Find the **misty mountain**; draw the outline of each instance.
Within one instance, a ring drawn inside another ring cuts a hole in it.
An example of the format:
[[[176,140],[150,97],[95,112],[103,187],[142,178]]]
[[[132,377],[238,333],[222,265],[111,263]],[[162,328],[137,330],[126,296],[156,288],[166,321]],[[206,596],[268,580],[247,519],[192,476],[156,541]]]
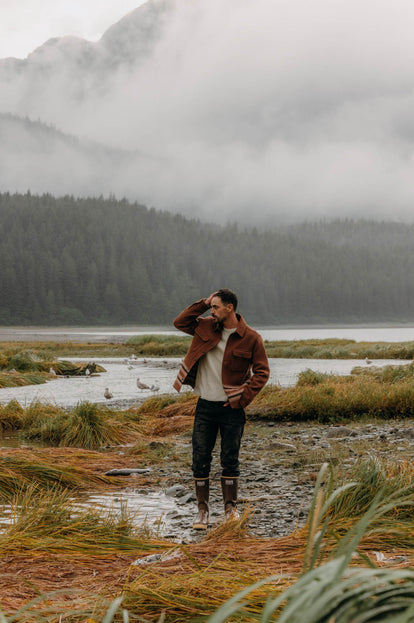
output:
[[[115,195],[208,221],[257,224],[298,222],[304,219],[368,218],[412,221],[414,140],[412,107],[414,48],[407,3],[397,3],[392,10],[353,0],[338,5],[325,0],[280,2],[225,0],[149,0],[108,29],[96,44],[72,36],[48,40],[25,59],[0,60],[0,112],[40,121],[70,135],[130,155],[106,167],[86,157],[81,168],[76,161],[76,152],[55,149],[52,160],[46,146],[39,143],[37,152],[24,146],[32,141],[26,136],[19,155],[20,184],[15,183],[15,151],[0,147],[4,175],[1,188],[85,195],[107,194],[108,186]],[[383,47],[398,34],[398,45]]]
[[[414,226],[370,221],[344,221],[304,223],[260,232],[254,228],[209,224],[127,202],[110,199],[41,196],[0,193],[0,265],[2,269],[0,284],[0,324],[169,324],[184,306],[224,286],[238,292],[241,312],[250,323],[272,325],[298,323],[346,322],[412,322],[414,314]]]
[[[151,161],[140,153],[108,147],[87,139],[82,139],[65,133],[52,126],[25,118],[0,113],[0,191],[23,192],[30,190],[34,193],[71,194],[75,191],[79,195],[109,195],[114,194],[121,196],[128,191],[128,180],[131,176],[131,166],[137,180],[144,163]]]
[[[73,99],[74,103],[82,101],[87,95],[87,86],[98,88],[120,66],[131,63],[136,64],[143,61],[150,53],[159,37],[170,6],[167,0],[151,0],[130,13],[107,30],[99,41],[95,43],[73,36],[51,38],[32,52],[26,59],[9,58],[0,60],[0,81],[8,82],[6,92],[19,91],[19,84],[24,82],[29,98],[38,96],[43,92],[53,93],[62,86],[62,75],[67,87],[69,78],[74,81],[73,89],[64,93]],[[17,98],[14,103],[17,107],[15,112],[20,112]],[[30,115],[30,102],[27,110]]]

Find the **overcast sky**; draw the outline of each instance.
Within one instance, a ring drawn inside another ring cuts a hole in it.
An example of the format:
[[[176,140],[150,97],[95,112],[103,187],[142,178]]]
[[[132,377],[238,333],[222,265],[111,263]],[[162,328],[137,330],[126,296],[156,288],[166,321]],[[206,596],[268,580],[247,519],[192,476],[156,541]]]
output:
[[[158,40],[134,63],[125,63],[110,74],[105,81],[86,66],[70,68],[68,50],[63,46],[48,46],[42,53],[47,66],[58,68],[52,78],[37,72],[27,82],[18,74],[0,85],[0,111],[40,120],[73,135],[88,138],[108,146],[145,154],[145,160],[107,169],[83,166],[82,187],[71,172],[80,159],[55,152],[47,163],[42,162],[38,144],[27,152],[27,165],[22,173],[23,138],[10,138],[9,145],[0,149],[1,189],[65,192],[97,194],[113,192],[116,196],[134,198],[163,209],[173,209],[213,219],[235,218],[257,220],[261,214],[276,219],[367,217],[414,220],[414,1],[402,0],[167,0],[169,10]],[[6,54],[17,54],[11,43],[26,40],[22,56],[52,35],[73,34],[96,40],[107,28],[140,3],[133,0],[0,0],[1,44],[9,42]],[[127,24],[111,49],[111,55],[146,38],[148,23],[140,32]],[[135,17],[139,21],[148,9],[142,8]]]
[[[144,2],[144,0],[0,0],[0,58],[11,56],[22,58],[26,57],[31,51],[52,37],[68,35],[74,35],[94,41],[98,40],[106,29],[129,12]]]

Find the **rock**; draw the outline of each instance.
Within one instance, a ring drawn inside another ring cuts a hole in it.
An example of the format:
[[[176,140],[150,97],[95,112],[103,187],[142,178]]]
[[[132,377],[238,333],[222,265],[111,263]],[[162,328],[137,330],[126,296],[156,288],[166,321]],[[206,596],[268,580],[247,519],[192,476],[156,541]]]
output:
[[[170,497],[174,497],[181,493],[185,490],[184,486],[180,484],[175,484],[167,489],[165,492],[165,495]]]
[[[128,476],[134,474],[143,474],[150,473],[151,469],[150,468],[146,468],[128,469],[122,468],[124,469],[113,469],[105,473],[106,476]]]
[[[194,492],[191,492],[183,496],[177,500],[177,504],[182,505],[183,505],[196,500],[196,497]]]
[[[279,449],[289,451],[295,451],[298,449],[292,444],[277,441],[273,441],[268,447],[268,450]]]
[[[354,430],[343,426],[337,426],[328,430],[325,437],[330,438],[342,437],[351,436],[357,436],[358,432]]]

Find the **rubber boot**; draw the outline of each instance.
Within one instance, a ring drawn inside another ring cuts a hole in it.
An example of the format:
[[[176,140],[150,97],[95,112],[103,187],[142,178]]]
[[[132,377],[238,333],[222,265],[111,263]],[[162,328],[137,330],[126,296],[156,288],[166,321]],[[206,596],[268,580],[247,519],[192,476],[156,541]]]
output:
[[[224,505],[225,515],[226,519],[239,519],[240,517],[237,507],[238,479],[238,477],[227,477],[221,476],[221,483]]]
[[[195,484],[196,494],[198,506],[198,513],[193,523],[193,529],[200,530],[205,530],[208,528],[209,516],[209,508],[208,504],[209,498],[209,478],[194,478]]]

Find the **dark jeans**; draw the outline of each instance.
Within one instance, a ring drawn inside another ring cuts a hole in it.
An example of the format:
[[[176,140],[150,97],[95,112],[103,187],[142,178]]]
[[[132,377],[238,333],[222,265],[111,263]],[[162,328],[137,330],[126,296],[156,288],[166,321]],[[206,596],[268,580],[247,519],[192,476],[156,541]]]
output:
[[[196,409],[192,439],[193,455],[192,470],[195,478],[205,478],[209,476],[213,450],[219,431],[221,438],[221,450],[220,457],[223,476],[232,477],[239,476],[239,451],[245,423],[245,413],[243,409],[232,409],[229,405],[225,407],[223,402],[212,402],[199,398]]]

